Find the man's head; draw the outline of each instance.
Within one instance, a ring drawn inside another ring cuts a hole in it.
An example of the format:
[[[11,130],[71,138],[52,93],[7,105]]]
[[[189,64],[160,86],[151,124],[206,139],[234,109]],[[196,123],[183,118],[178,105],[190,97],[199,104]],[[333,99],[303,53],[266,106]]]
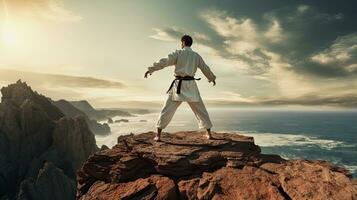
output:
[[[188,47],[190,47],[192,45],[193,41],[192,37],[188,35],[185,35],[181,37],[182,47],[183,48],[187,46]]]

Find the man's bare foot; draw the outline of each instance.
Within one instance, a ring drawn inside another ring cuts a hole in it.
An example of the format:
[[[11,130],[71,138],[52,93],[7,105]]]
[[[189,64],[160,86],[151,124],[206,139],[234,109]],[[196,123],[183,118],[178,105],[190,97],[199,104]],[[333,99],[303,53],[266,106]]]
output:
[[[155,142],[161,142],[161,138],[158,136],[157,135],[154,139]]]
[[[161,142],[161,135],[162,129],[158,128],[157,131],[156,138],[155,136],[154,141],[159,142]]]
[[[210,140],[211,139],[213,139],[211,134],[211,130],[209,129],[208,128],[205,136],[205,137]]]

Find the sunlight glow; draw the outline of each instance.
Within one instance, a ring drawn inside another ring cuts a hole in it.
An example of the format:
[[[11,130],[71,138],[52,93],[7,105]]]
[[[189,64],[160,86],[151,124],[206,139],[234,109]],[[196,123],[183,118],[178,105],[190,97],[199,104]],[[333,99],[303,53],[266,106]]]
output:
[[[17,44],[18,42],[18,35],[17,31],[13,28],[9,27],[4,27],[3,31],[2,32],[2,37],[3,43],[7,46],[12,46]]]
[[[5,21],[0,34],[1,34],[3,44],[6,46],[11,47],[16,45],[17,42],[18,44],[18,33],[14,26],[10,26],[12,25],[9,23],[9,14],[6,0],[2,0],[3,9],[4,13],[4,17]]]

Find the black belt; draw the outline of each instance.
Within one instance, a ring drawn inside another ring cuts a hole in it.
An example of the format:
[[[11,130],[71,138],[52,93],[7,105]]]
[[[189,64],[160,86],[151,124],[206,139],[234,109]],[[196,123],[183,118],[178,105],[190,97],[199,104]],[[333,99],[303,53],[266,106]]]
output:
[[[168,94],[169,92],[172,88],[175,83],[176,80],[179,80],[177,87],[177,89],[176,93],[179,94],[180,94],[181,90],[181,85],[183,80],[201,80],[201,78],[196,78],[189,76],[182,77],[180,76],[175,76],[175,78],[172,82],[168,90],[167,91]]]

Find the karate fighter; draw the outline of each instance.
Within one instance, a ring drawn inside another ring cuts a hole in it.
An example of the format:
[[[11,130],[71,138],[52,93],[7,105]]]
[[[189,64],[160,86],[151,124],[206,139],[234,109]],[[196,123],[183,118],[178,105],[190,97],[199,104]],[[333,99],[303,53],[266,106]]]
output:
[[[175,78],[167,91],[168,95],[159,117],[156,127],[157,127],[157,134],[154,140],[156,141],[160,141],[161,133],[164,128],[168,125],[178,107],[183,101],[188,103],[197,118],[200,129],[207,129],[206,135],[207,139],[212,139],[211,130],[212,124],[210,120],[209,115],[201,98],[196,82],[197,79],[194,77],[198,67],[207,78],[209,82],[212,82],[214,87],[216,83],[215,81],[216,77],[199,54],[191,49],[191,46],[193,42],[192,38],[188,34],[181,37],[181,45],[182,49],[174,51],[173,53],[169,54],[167,58],[163,58],[156,62],[151,66],[148,69],[144,76],[146,78],[154,72],[169,66],[175,66],[174,74]]]

